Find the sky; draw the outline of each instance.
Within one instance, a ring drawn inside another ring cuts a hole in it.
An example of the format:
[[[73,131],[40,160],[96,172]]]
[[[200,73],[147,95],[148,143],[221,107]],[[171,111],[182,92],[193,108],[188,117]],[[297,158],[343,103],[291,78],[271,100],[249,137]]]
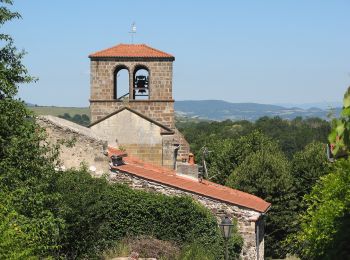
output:
[[[233,102],[251,102],[271,104],[296,104],[341,101],[343,94],[350,83],[350,1],[304,0],[255,0],[214,0],[188,1],[135,0],[131,1],[111,0],[62,0],[58,1],[36,0],[15,0],[13,8],[22,15],[22,19],[9,22],[3,27],[4,31],[12,35],[18,48],[27,50],[24,62],[31,75],[39,78],[38,83],[21,86],[19,96],[27,102],[40,105],[71,106],[77,107],[89,105],[90,86],[88,54],[122,43],[131,43],[131,38],[129,33],[132,22],[136,23],[137,31],[134,42],[146,44],[175,56],[173,79],[173,95],[176,100],[202,100],[215,99]]]

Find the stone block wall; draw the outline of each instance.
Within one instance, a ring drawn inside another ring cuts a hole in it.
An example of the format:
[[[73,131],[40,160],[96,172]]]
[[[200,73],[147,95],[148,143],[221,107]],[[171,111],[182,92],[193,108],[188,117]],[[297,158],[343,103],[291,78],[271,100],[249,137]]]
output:
[[[188,161],[188,157],[190,152],[190,146],[189,144],[182,133],[176,128],[175,129],[175,139],[178,144],[180,144],[180,148],[178,152],[177,160],[180,161],[184,160]]]
[[[114,100],[90,100],[91,123],[93,123],[98,120],[124,107],[128,107],[139,112],[140,113],[170,128],[171,129],[175,129],[174,112],[174,101],[163,101],[141,100],[118,101]]]
[[[91,100],[114,100],[114,73],[117,68],[124,67],[129,71],[129,85],[130,95],[129,99],[132,99],[133,78],[135,70],[139,67],[147,68],[149,75],[149,82],[150,100],[172,100],[172,80],[173,68],[172,61],[151,61],[146,59],[138,61],[121,61],[116,58],[91,58],[90,69]]]
[[[129,72],[129,102],[128,106],[163,124],[174,129],[174,109],[172,95],[172,76],[173,70],[172,61],[151,61],[146,59],[138,61],[122,61],[111,58],[98,58],[91,60],[90,68],[91,74],[90,78],[91,94],[90,99],[91,121],[92,123],[115,111],[125,106],[124,102],[114,99],[115,77],[115,70],[121,67],[126,68]],[[149,100],[133,100],[132,94],[133,92],[134,72],[140,67],[147,68],[149,75]]]
[[[66,120],[52,116],[42,116],[36,119],[38,124],[46,130],[49,142],[53,144],[62,143],[62,141],[68,142],[72,145],[60,145],[60,155],[59,157],[62,169],[75,168],[79,168],[82,163],[86,164],[93,175],[100,176],[109,172],[109,168],[108,164],[109,160],[104,154],[104,152],[107,148],[107,142],[100,138],[87,128]]]
[[[204,206],[212,211],[218,218],[218,224],[221,220],[221,217],[227,215],[231,218],[236,218],[238,225],[238,230],[243,238],[244,242],[241,254],[241,259],[246,260],[251,260],[255,259],[262,260],[264,259],[264,244],[263,233],[260,237],[257,243],[256,228],[258,224],[261,230],[264,224],[263,220],[259,220],[261,216],[261,213],[239,206],[226,203],[210,198],[178,189],[158,183],[143,179],[133,175],[119,171],[117,172],[111,172],[110,177],[110,181],[113,182],[123,183],[129,185],[131,188],[136,189],[144,190],[152,192],[157,192],[165,195],[174,196],[189,196],[200,203]]]

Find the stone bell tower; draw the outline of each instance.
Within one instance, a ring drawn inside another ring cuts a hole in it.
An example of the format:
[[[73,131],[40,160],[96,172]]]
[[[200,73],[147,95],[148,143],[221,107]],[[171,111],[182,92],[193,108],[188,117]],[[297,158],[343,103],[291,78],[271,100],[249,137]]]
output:
[[[174,101],[172,95],[172,81],[173,61],[176,59],[171,55],[155,49],[143,44],[118,44],[120,45],[91,54],[89,57],[91,61],[91,96],[90,100],[91,122],[93,123],[100,119],[121,108],[126,106],[174,130]],[[129,93],[119,93],[118,88],[118,82],[117,73],[122,70],[127,70],[129,75]],[[138,71],[144,71],[147,75],[138,76]]]
[[[138,157],[148,162],[168,167],[173,168],[176,161],[183,161],[188,158],[189,146],[181,133],[175,128],[174,103],[172,95],[172,80],[174,56],[148,46],[144,44],[121,44],[89,55],[91,61],[90,65],[91,75],[90,81],[91,89],[90,105],[91,123],[90,128],[106,140],[110,145],[122,147],[130,154]],[[119,76],[122,71],[127,73],[128,85],[124,90],[120,88]]]

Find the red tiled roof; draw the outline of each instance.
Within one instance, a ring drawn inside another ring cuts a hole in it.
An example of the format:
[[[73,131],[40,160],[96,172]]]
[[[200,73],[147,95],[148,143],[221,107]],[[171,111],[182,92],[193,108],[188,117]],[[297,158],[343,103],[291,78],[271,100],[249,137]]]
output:
[[[145,44],[120,44],[113,47],[103,50],[94,53],[89,55],[90,58],[99,57],[126,57],[131,58],[129,57],[136,58],[169,58],[173,60],[174,56],[171,55],[162,51],[158,50],[148,46]]]
[[[204,180],[201,183],[194,179],[177,175],[176,171],[146,163],[134,157],[127,156],[123,158],[126,164],[124,165],[111,167],[113,168],[130,174],[138,177],[159,183],[179,189],[207,197],[217,200],[251,209],[260,212],[265,212],[270,208],[271,204],[256,196],[237,190],[211,182]],[[119,155],[124,152],[122,152],[114,148],[109,147],[109,156],[114,155],[112,154]]]

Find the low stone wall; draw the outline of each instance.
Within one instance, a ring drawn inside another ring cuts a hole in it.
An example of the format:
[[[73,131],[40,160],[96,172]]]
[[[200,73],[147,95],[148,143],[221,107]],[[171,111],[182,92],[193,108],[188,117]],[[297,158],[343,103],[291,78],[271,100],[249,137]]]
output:
[[[189,144],[182,133],[176,128],[175,129],[175,137],[176,142],[180,144],[180,148],[178,152],[177,159],[178,161],[182,161],[184,158],[187,162],[190,151],[190,146]]]
[[[228,215],[229,217],[237,219],[239,233],[242,235],[244,242],[241,254],[241,258],[244,260],[248,260],[257,259],[256,226],[258,223],[260,231],[262,229],[264,224],[262,220],[258,221],[261,215],[261,213],[249,209],[226,203],[196,194],[181,190],[165,185],[140,178],[124,172],[119,171],[110,173],[110,181],[113,182],[123,183],[129,185],[131,188],[144,190],[152,192],[156,192],[167,195],[176,196],[189,196],[191,197],[213,212],[217,217],[219,222],[221,221],[221,217]],[[263,236],[260,236],[259,241],[259,260],[264,258],[264,241]]]
[[[45,129],[48,136],[48,141],[53,144],[60,143],[63,141],[70,143],[70,145],[60,145],[60,159],[62,169],[79,168],[83,162],[88,167],[93,175],[100,176],[105,173],[109,174],[109,168],[108,164],[109,160],[104,154],[106,142],[94,134],[90,129],[76,124],[67,120],[52,116],[39,116],[36,121],[39,125]]]

